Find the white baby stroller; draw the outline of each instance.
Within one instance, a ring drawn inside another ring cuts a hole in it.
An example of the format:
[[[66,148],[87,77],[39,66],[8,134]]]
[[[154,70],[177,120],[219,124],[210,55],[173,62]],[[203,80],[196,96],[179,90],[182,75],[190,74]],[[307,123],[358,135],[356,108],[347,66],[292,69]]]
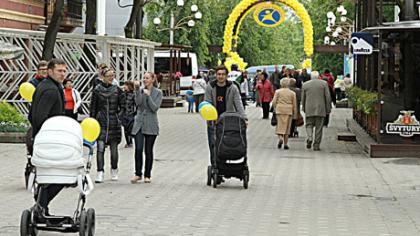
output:
[[[83,141],[82,129],[79,123],[69,117],[61,116],[56,116],[45,121],[41,129],[35,138],[33,153],[31,161],[35,169],[30,175],[28,183],[28,190],[34,191],[35,205],[29,209],[23,211],[21,218],[20,231],[22,235],[37,235],[37,230],[51,231],[74,232],[79,232],[79,236],[90,235],[94,235],[95,231],[95,212],[93,208],[85,209],[86,196],[93,190],[93,183],[89,175],[93,153],[93,144]],[[52,184],[58,184],[67,187],[77,187],[80,192],[77,207],[73,216],[51,216],[47,214],[40,204],[40,200],[43,193],[42,188]],[[89,154],[87,160],[83,157],[83,145],[89,149]]]

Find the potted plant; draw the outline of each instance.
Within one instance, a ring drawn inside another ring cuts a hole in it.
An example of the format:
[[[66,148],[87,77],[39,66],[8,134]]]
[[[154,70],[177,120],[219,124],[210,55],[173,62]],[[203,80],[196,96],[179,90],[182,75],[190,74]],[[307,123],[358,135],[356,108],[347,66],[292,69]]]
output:
[[[29,128],[29,124],[26,118],[17,111],[16,108],[4,101],[0,103],[0,142],[5,143],[21,143],[25,142],[26,133]]]

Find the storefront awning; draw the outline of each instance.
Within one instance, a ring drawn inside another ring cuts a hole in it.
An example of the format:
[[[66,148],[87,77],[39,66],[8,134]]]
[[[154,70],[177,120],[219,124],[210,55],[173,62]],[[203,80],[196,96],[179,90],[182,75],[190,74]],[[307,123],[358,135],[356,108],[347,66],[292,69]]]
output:
[[[18,59],[22,57],[23,57],[24,51],[24,49],[18,46],[2,41],[0,41],[0,60],[5,60]]]
[[[403,22],[398,22],[382,23],[384,24],[380,26],[370,27],[364,29],[361,31],[394,31],[401,30],[408,31],[406,30],[413,31],[420,31],[420,21],[405,21]]]

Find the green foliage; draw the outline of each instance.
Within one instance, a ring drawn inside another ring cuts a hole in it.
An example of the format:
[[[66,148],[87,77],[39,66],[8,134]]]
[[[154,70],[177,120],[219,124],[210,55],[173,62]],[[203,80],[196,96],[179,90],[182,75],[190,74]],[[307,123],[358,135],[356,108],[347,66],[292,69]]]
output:
[[[26,119],[11,105],[4,101],[0,103],[0,132],[25,132],[28,128],[28,123]]]
[[[327,26],[328,20],[326,15],[330,11],[335,12],[337,7],[341,4],[348,10],[347,17],[352,19],[354,14],[354,6],[351,0],[334,1],[332,0],[306,0],[303,4],[305,5],[308,11],[311,18],[314,30],[314,45],[324,45],[324,37],[328,35],[325,30]],[[344,63],[342,54],[319,54],[315,53],[313,60],[313,69],[322,71],[328,69],[334,73],[332,74],[336,74],[343,69]]]
[[[355,86],[352,87],[347,89],[346,90],[346,94],[349,100],[355,105],[357,110],[361,110],[362,111],[366,114],[371,114],[376,111],[374,111],[374,107],[379,101],[379,94],[375,92],[371,92],[367,91]]]
[[[176,30],[175,37],[175,43],[180,44],[189,45],[193,47],[192,51],[197,53],[199,65],[205,65],[209,67],[213,67],[217,65],[218,58],[223,56],[208,52],[207,45],[223,45],[224,30],[226,21],[234,8],[241,0],[185,0],[185,5],[181,11],[177,12],[176,1],[161,0],[158,4],[148,4],[146,8],[146,14],[150,23],[154,17],[159,16],[162,22],[161,27],[169,27],[170,13],[172,9],[177,16],[178,20],[188,15],[191,4],[197,4],[200,10],[203,14],[203,18],[195,26],[190,33],[183,29]],[[294,14],[290,14],[286,21],[278,27],[269,29],[259,26],[254,20],[251,12],[244,21],[241,26],[238,44],[238,52],[250,66],[256,65],[279,64],[292,64],[299,68],[305,56],[303,50],[303,28],[301,22]],[[340,1],[332,0],[301,0],[300,2],[304,4],[310,14],[314,28],[314,45],[322,45],[326,35],[325,28],[327,25],[327,19],[326,15],[328,11],[334,11],[342,3],[348,11],[348,17],[352,18],[354,11],[354,7],[351,0],[344,0]],[[321,71],[328,68],[335,74],[343,68],[343,58],[341,54],[315,54],[313,58],[313,68]],[[145,29],[144,35],[146,39],[165,43],[169,42],[169,31],[158,31],[151,22]],[[293,10],[285,7],[287,12],[292,12]]]

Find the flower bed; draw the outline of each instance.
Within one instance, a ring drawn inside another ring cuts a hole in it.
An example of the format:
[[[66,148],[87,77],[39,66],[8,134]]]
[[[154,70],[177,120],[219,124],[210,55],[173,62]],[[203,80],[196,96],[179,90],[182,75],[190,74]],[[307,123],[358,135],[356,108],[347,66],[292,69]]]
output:
[[[351,104],[353,104],[353,118],[358,122],[360,126],[364,128],[368,134],[372,136],[376,141],[377,139],[379,126],[377,118],[378,118],[377,114],[378,114],[380,108],[379,99],[379,94],[375,92],[371,92],[361,89],[357,87],[353,87],[346,90],[346,93]]]
[[[0,142],[5,143],[20,143],[25,142],[26,133],[30,126],[26,118],[19,113],[16,108],[9,104],[4,101],[0,103]]]

